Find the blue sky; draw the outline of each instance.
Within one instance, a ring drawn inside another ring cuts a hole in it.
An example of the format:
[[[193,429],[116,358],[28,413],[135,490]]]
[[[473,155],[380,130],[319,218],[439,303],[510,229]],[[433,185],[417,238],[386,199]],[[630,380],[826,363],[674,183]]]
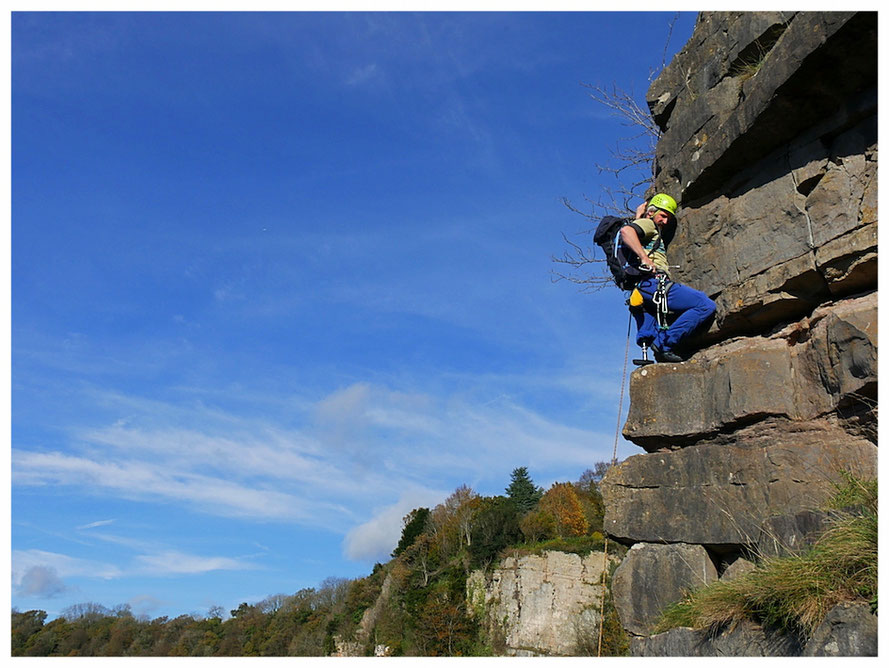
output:
[[[672,13],[575,13],[16,14],[12,16],[11,606],[57,613],[73,603],[127,604],[148,617],[205,612],[317,585],[326,577],[363,577],[393,549],[409,509],[437,504],[462,483],[486,495],[502,493],[515,466],[527,466],[538,485],[573,479],[612,454],[627,328],[621,293],[612,288],[589,296],[551,279],[552,257],[566,250],[561,235],[585,228],[559,200],[596,198],[611,181],[596,170],[628,129],[591,99],[582,84],[619,85],[643,101],[651,70],[660,66]],[[670,55],[690,37],[695,14],[683,11],[672,32]],[[619,459],[642,451],[621,439]]]

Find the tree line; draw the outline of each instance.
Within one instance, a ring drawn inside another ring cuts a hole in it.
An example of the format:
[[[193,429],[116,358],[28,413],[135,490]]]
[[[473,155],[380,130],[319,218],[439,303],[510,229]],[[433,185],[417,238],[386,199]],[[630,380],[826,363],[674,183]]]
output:
[[[535,485],[525,466],[514,469],[504,495],[482,496],[463,484],[435,508],[416,508],[405,516],[400,539],[386,564],[377,564],[369,576],[352,580],[330,577],[317,588],[303,589],[291,595],[277,594],[255,604],[242,603],[223,620],[224,611],[215,607],[206,616],[184,615],[174,618],[137,618],[127,605],[109,609],[97,604],[82,604],[66,609],[59,618],[47,622],[44,610],[12,611],[12,656],[320,656],[342,654],[372,654],[382,648],[389,655],[428,656],[472,656],[500,654],[504,640],[493,636],[466,609],[466,579],[471,570],[491,568],[501,557],[551,549],[584,553],[601,548],[604,508],[598,485],[608,466],[601,462],[572,482],[554,483],[547,491]],[[373,607],[386,585],[387,604]]]

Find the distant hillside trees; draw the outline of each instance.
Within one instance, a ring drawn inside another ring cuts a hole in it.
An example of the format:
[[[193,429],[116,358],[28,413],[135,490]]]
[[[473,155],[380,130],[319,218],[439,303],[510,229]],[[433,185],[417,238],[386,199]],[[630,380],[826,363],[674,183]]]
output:
[[[504,495],[485,497],[463,484],[435,508],[415,508],[403,518],[402,534],[388,564],[377,564],[369,576],[356,579],[328,578],[317,588],[303,589],[291,595],[276,594],[254,604],[242,603],[223,620],[223,611],[215,606],[206,617],[188,615],[150,620],[135,617],[126,605],[111,609],[91,603],[72,606],[59,618],[47,623],[45,611],[12,612],[12,656],[318,656],[352,652],[372,654],[377,646],[386,646],[388,654],[412,656],[469,656],[497,654],[502,639],[487,636],[484,628],[467,612],[465,583],[471,570],[492,568],[503,556],[529,554],[551,549],[583,553],[600,548],[603,508],[598,485],[608,465],[602,464],[584,472],[576,482],[555,482],[546,492],[534,483],[526,467],[514,468]]]
[[[573,484],[585,518],[589,526],[589,531],[603,533],[603,524],[605,508],[603,499],[598,487],[607,470],[609,465],[600,461],[593,470],[588,469],[583,473],[578,481]]]
[[[82,604],[66,609],[62,616],[47,623],[45,611],[11,612],[11,656],[140,656],[147,657],[190,656],[321,656],[335,645],[331,637],[346,610],[346,595],[354,582],[331,577],[318,589],[304,589],[291,596],[275,595],[253,605],[241,603],[224,622],[217,608],[207,617],[182,615],[173,619],[162,617],[152,620],[134,617],[126,606],[110,610],[94,603]]]
[[[461,485],[441,504],[435,507],[431,514],[431,523],[434,536],[444,557],[448,558],[457,554],[462,547],[471,545],[471,529],[475,513],[480,503],[480,496],[466,485]]]

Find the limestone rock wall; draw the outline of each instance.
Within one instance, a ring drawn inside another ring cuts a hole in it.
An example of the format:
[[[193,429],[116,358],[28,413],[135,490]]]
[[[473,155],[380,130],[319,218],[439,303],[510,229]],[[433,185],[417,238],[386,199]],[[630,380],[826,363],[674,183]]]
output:
[[[716,642],[688,630],[648,638],[656,616],[694,583],[728,577],[754,554],[780,554],[812,540],[824,521],[819,508],[843,469],[864,476],[876,475],[877,321],[877,24],[875,12],[701,12],[692,38],[650,88],[647,101],[663,134],[657,148],[654,191],[672,193],[680,202],[678,231],[669,253],[675,279],[707,292],[719,306],[713,326],[690,343],[688,362],[640,367],[630,378],[631,407],[623,435],[646,451],[611,469],[602,484],[606,508],[605,529],[613,538],[633,547],[614,575],[615,605],[637,655],[799,655],[803,646],[764,637],[762,630],[738,628]],[[866,653],[840,641],[828,640],[808,652]]]
[[[615,572],[612,582],[612,595],[620,608],[631,613],[622,615],[622,623],[630,633],[644,635],[657,620],[663,606],[682,597],[684,591],[706,585],[719,579],[717,570],[706,550],[702,546],[679,543],[655,544],[639,542],[635,544],[629,551],[620,568]]]
[[[499,636],[504,640],[507,656],[568,656],[577,654],[579,645],[589,642],[598,622],[602,596],[602,572],[615,557],[606,558],[603,552],[594,552],[582,557],[576,554],[548,551],[540,555],[507,558],[489,574],[479,571],[472,572],[467,583],[468,605],[473,614],[485,624],[491,637]]]
[[[766,431],[769,443],[775,441],[779,432],[783,441],[810,442],[823,440],[832,429],[840,440],[861,431],[857,423],[838,419],[864,397],[876,398],[877,372],[877,292],[860,297],[827,304],[770,335],[738,338],[706,348],[682,364],[660,364],[642,368],[631,376],[630,391],[632,402],[623,433],[648,451],[672,447],[687,447],[693,444],[725,443],[728,433],[733,443],[747,442]],[[665,407],[663,397],[674,398]]]
[[[877,56],[876,12],[719,12],[701,13],[693,37],[653,85],[647,98],[663,134],[657,146],[656,190],[674,194],[681,202],[681,222],[670,255],[671,264],[679,264],[676,279],[712,294],[720,309],[709,339],[722,339],[739,334],[756,334],[806,313],[826,301],[876,287]]]

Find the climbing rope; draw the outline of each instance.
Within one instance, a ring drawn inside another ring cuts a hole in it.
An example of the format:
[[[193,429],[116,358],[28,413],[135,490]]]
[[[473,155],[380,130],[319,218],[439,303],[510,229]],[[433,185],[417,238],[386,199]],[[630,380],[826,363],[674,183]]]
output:
[[[620,397],[612,456],[608,469],[615,465],[617,458],[617,449],[619,440],[622,409],[625,392],[628,360],[631,334],[632,314],[630,314],[627,331]],[[601,657],[604,626],[604,609],[606,594],[606,581],[608,550],[608,542],[607,533],[603,525],[603,535],[604,543],[602,577],[601,577],[602,591],[600,609],[597,657]]]
[[[631,313],[628,320],[627,334],[625,348],[625,353],[623,365],[621,389],[620,395],[616,429],[614,438],[612,458],[608,469],[615,464],[617,459],[617,450],[620,432],[620,426],[623,402],[625,393],[627,365],[628,360],[631,335],[632,315]]]

